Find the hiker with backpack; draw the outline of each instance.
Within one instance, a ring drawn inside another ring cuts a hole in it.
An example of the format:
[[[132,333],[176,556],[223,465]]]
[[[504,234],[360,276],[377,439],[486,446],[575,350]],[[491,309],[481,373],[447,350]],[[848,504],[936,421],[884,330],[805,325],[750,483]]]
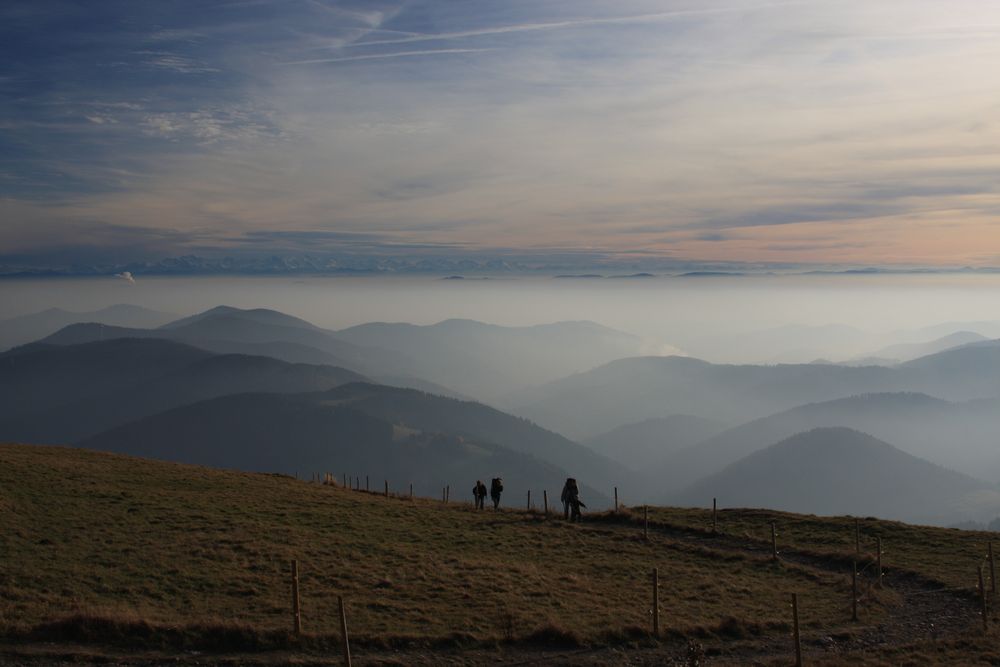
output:
[[[487,489],[485,485],[481,480],[477,480],[473,490],[475,502],[475,507],[478,511],[484,509],[485,499],[487,493]]]
[[[577,482],[574,478],[567,478],[561,493],[561,500],[564,505],[564,518],[571,521],[579,521],[582,516],[579,508],[587,506],[579,499],[579,490]]]
[[[503,491],[503,482],[502,478],[493,478],[491,482],[490,494],[494,505],[494,511],[498,510],[502,491]]]

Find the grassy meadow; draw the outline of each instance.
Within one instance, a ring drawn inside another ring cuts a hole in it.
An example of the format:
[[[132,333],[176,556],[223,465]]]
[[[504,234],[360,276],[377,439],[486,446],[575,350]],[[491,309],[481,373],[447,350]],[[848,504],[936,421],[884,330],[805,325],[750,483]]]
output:
[[[224,471],[66,448],[0,445],[0,552],[0,634],[8,644],[62,640],[144,646],[153,641],[180,647],[220,643],[260,649],[290,645],[292,628],[290,561],[299,560],[304,639],[333,644],[338,634],[337,595],[345,598],[353,644],[360,647],[454,646],[547,641],[582,647],[648,640],[651,623],[651,570],[659,568],[662,637],[667,641],[741,642],[788,651],[791,622],[789,593],[798,593],[804,642],[826,635],[851,636],[860,626],[850,623],[850,571],[828,555],[853,552],[853,521],[736,510],[720,511],[719,535],[710,535],[711,511],[650,508],[650,539],[643,539],[641,510],[589,516],[580,525],[520,509],[475,511],[469,503],[382,496],[278,476]],[[886,568],[907,568],[936,583],[971,585],[968,573],[983,550],[985,535],[863,520],[864,533],[887,539]],[[868,593],[862,620],[866,626],[889,622],[900,604],[900,594],[890,588]],[[772,561],[767,541],[770,519],[778,521],[781,548],[799,548],[813,559]]]
[[[977,585],[977,566],[982,565],[987,577],[989,572],[987,557],[989,543],[995,540],[996,558],[1000,562],[1000,537],[994,533],[914,525],[865,517],[825,517],[756,509],[728,509],[719,507],[716,518],[716,528],[720,534],[758,543],[769,551],[771,538],[770,525],[774,521],[779,552],[788,549],[847,562],[857,557],[860,569],[873,562],[877,551],[877,538],[881,538],[883,570],[887,572],[900,571],[917,574],[929,582],[938,582],[942,587],[973,588]],[[649,520],[655,525],[679,529],[710,532],[712,528],[712,513],[710,509],[650,507]],[[856,524],[861,555],[856,550]]]

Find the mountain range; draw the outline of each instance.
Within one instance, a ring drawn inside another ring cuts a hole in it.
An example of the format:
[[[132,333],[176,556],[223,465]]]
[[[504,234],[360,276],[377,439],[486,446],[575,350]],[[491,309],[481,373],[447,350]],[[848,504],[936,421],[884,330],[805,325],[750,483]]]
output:
[[[151,329],[114,328],[94,323],[72,325],[44,339],[49,344],[75,344],[114,337],[157,338],[178,341],[216,352],[265,355],[295,363],[336,365],[388,384],[431,390],[453,396],[491,400],[518,392],[529,385],[545,382],[579,370],[638,353],[642,344],[639,338],[590,322],[566,322],[528,327],[504,327],[467,320],[449,320],[432,325],[372,323],[337,331],[325,330],[306,321],[267,309],[244,310],[222,306]]]
[[[60,308],[51,308],[38,312],[0,321],[0,351],[16,346],[36,341],[72,324],[84,322],[99,322],[108,325],[126,327],[155,328],[176,319],[176,316],[129,304],[118,304],[95,311],[81,312],[68,311]]]
[[[861,452],[887,472],[892,467],[935,488],[954,486],[955,495],[932,494],[908,508],[895,504],[891,485],[863,499],[885,516],[934,522],[991,519],[993,482],[1000,480],[1000,455],[994,441],[1000,426],[1000,342],[962,333],[894,351],[900,358],[924,351],[934,352],[890,366],[854,366],[826,363],[762,365],[715,364],[687,357],[635,357],[640,339],[590,322],[566,322],[530,327],[503,327],[466,320],[449,320],[428,326],[376,322],[334,332],[274,310],[219,307],[151,327],[119,326],[104,322],[74,322],[35,342],[0,353],[0,439],[78,445],[171,460],[256,471],[366,474],[434,496],[448,483],[461,493],[477,479],[504,476],[511,498],[544,489],[556,496],[566,476],[579,478],[591,508],[607,507],[613,486],[629,504],[677,499],[693,502],[712,487],[716,497],[750,479],[782,486],[763,498],[792,503],[808,497],[808,488],[766,476],[768,466],[794,478],[815,478],[821,492],[849,482],[830,458],[832,451]],[[733,498],[758,498],[747,482],[748,495]],[[839,507],[832,500],[815,511]]]
[[[624,359],[523,392],[507,409],[551,429],[581,440],[612,428],[663,414],[682,413],[736,423],[813,402],[821,402],[858,394],[904,392],[918,392],[953,401],[962,401],[1000,397],[1000,341],[988,341],[946,350],[893,367],[873,366],[852,367],[830,364],[720,365],[686,357],[643,357]]]

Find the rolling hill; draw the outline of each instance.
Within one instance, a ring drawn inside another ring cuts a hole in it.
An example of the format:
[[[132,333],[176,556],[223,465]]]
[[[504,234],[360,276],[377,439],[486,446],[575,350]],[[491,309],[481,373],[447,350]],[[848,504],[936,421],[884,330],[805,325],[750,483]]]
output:
[[[504,406],[509,410],[576,439],[583,439],[617,426],[671,413],[681,413],[733,422],[747,421],[802,405],[862,394],[907,392],[922,393],[951,401],[1000,398],[1000,343],[990,341],[960,347],[910,361],[897,367],[870,366],[852,367],[828,364],[763,365],[721,365],[684,357],[643,357],[624,359],[523,392],[514,404]]]
[[[159,326],[172,320],[176,316],[129,304],[118,304],[97,311],[75,312],[57,308],[52,308],[39,312],[0,321],[0,350],[36,341],[72,324],[84,322],[91,322],[114,326],[150,328]]]
[[[1000,452],[996,448],[996,433],[1000,431],[1000,399],[954,403],[915,393],[888,393],[884,394],[868,394],[801,406],[742,424],[678,452],[661,467],[657,475],[668,488],[679,488],[683,483],[715,472],[747,455],[798,433],[820,427],[847,427],[862,431],[891,444],[910,454],[952,469],[989,480],[1000,480]]]
[[[897,362],[904,362],[973,343],[988,341],[987,337],[975,332],[963,331],[958,331],[927,342],[909,343],[899,343],[885,347],[865,356]]]
[[[640,351],[640,339],[590,322],[566,322],[530,327],[503,327],[466,320],[450,320],[428,326],[403,324],[371,323],[339,331],[324,330],[298,318],[268,309],[244,310],[221,306],[153,329],[119,328],[81,323],[61,330],[41,341],[50,344],[74,344],[103,340],[113,337],[160,338],[177,341],[215,352],[264,355],[295,363],[327,364],[347,368],[383,383],[422,389],[436,388],[443,394],[493,400],[530,385],[544,382]]]
[[[183,318],[154,329],[128,328],[124,327],[114,328],[92,323],[81,323],[69,326],[40,341],[47,344],[76,344],[117,338],[152,338],[176,341],[218,353],[265,355],[291,363],[307,363],[339,366],[369,376],[384,373],[405,374],[413,367],[409,360],[391,351],[337,340],[328,332],[300,319],[267,309],[242,310],[226,306],[219,306],[193,316]]]
[[[581,442],[597,452],[635,471],[650,471],[662,467],[675,453],[715,435],[726,427],[722,422],[689,415],[671,415],[666,417],[650,419],[619,427],[599,436]]]
[[[866,391],[888,391],[896,379],[891,369],[879,367],[852,368],[822,364],[759,366],[720,365],[685,357],[638,357],[615,361],[587,372],[577,374],[525,392],[516,406],[506,406],[513,412],[573,438],[584,439],[621,425],[667,414],[679,413],[737,423],[813,401],[827,400]]]
[[[1000,515],[1000,488],[909,455],[880,440],[849,428],[821,428],[798,434],[754,453],[699,481],[674,497],[681,503],[704,505],[706,498],[719,497],[726,506],[757,507],[826,515],[878,516],[911,522],[943,525],[969,519],[981,519]]]
[[[356,373],[337,367],[287,363],[270,358],[241,355],[216,355],[184,344],[158,339],[114,339],[105,341],[67,346],[33,345],[18,348],[0,356],[0,366],[5,372],[0,375],[0,434],[6,438],[37,442],[71,443],[120,424],[178,406],[217,396],[248,391],[297,392],[322,390],[364,378]]]
[[[312,397],[327,404],[345,405],[369,415],[422,431],[451,434],[481,442],[495,443],[504,447],[548,462],[568,471],[583,484],[595,489],[602,503],[607,503],[613,486],[623,486],[628,482],[638,483],[635,475],[619,464],[555,433],[544,429],[528,421],[505,413],[480,403],[453,399],[407,389],[352,382]]]
[[[591,368],[615,359],[634,355],[640,350],[641,342],[637,337],[590,322],[566,322],[524,327],[507,327],[457,319],[426,326],[391,323],[370,323],[334,332],[337,339],[358,345],[365,344],[394,351],[418,364],[410,374],[450,387],[459,392],[484,400],[491,401],[531,385],[547,382],[574,372]]]
[[[118,427],[78,443],[80,447],[170,461],[255,472],[273,472],[310,475],[314,472],[369,476],[373,488],[381,489],[384,480],[397,492],[413,486],[417,495],[440,496],[441,489],[450,484],[454,498],[469,501],[474,481],[500,475],[505,477],[505,503],[523,504],[528,489],[559,489],[568,475],[559,468],[534,457],[485,442],[476,442],[455,435],[423,431],[381,419],[344,405],[330,405],[311,396],[267,394],[239,394],[212,399],[174,409]],[[596,501],[596,491],[589,492]]]
[[[326,471],[368,473],[402,482],[428,483],[439,488],[450,481],[464,488],[465,482],[456,471],[453,479],[446,479],[447,470],[462,471],[476,478],[503,476],[509,489],[525,490],[543,474],[549,489],[560,489],[566,476],[576,476],[584,487],[584,501],[598,508],[610,505],[610,487],[626,484],[636,476],[613,462],[554,433],[481,404],[436,396],[413,390],[363,383],[349,383],[324,391],[288,395],[250,394],[204,401],[126,424],[84,440],[83,446],[171,460],[249,470],[275,469],[285,471],[308,468]],[[295,451],[299,452],[294,468],[259,465],[258,458],[271,456],[276,461],[289,445],[283,433],[296,440]],[[197,457],[175,458],[179,440],[163,434],[183,433],[183,441],[200,443],[215,450],[205,452],[200,444],[193,449]],[[385,425],[380,436],[355,437],[352,425],[365,419]],[[430,450],[421,455],[420,442],[450,447],[448,456],[436,455]],[[250,423],[265,436],[250,441],[241,421]],[[255,447],[243,459],[242,444],[252,441]],[[218,426],[198,435],[210,423]],[[395,443],[411,443],[401,449]]]

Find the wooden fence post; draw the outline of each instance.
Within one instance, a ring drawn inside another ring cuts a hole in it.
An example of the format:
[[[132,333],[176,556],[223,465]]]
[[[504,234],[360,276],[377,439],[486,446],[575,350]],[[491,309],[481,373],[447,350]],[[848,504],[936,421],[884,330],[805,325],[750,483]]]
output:
[[[368,475],[365,476],[366,480],[366,484],[365,488],[366,492],[370,492],[369,477]]]
[[[991,593],[995,596],[997,592],[996,574],[994,557],[992,545],[992,541],[988,541],[988,552],[991,586]]]
[[[615,513],[618,513],[619,508],[618,495],[618,490],[616,485],[614,488],[614,509]]]
[[[387,499],[389,496],[389,489],[387,480],[385,480],[384,485],[384,495]]]
[[[526,511],[530,511],[531,507],[531,493],[530,488],[527,492],[527,498]]]
[[[859,519],[855,518],[855,536],[856,550],[856,554],[861,554],[860,539],[860,530]]]
[[[858,594],[857,587],[857,561],[852,559],[852,621],[855,622],[858,620],[857,611]]]
[[[445,501],[446,503],[450,502],[450,485],[446,485],[445,490]]]
[[[347,478],[346,473],[342,473],[343,477],[343,487],[347,487]]]
[[[981,564],[978,568],[978,583],[980,598],[983,629],[985,633],[988,629],[988,618],[986,592],[984,584],[983,569]]]
[[[644,505],[644,524],[643,537],[648,540],[648,505]]]
[[[714,534],[717,530],[717,499],[713,497],[712,523],[712,531]]]
[[[653,605],[652,609],[653,615],[653,636],[659,638],[660,634],[659,625],[659,621],[658,572],[658,568],[654,567],[652,575],[652,585]]]
[[[411,482],[409,485],[409,496],[411,500],[413,497],[413,485]]]
[[[549,511],[548,512],[547,494],[547,490],[543,490],[543,502],[544,514],[547,518],[548,517]]]
[[[877,586],[881,587],[883,582],[882,559],[882,546],[881,537],[876,537],[877,559]]]
[[[292,560],[292,592],[293,614],[293,626],[295,635],[300,636],[302,631],[299,586],[299,581],[298,560]]]
[[[793,616],[793,634],[795,650],[795,663],[796,667],[801,667],[802,663],[801,644],[800,639],[798,610],[797,599],[797,594],[793,593],[792,592],[791,597]]]
[[[776,544],[776,532],[775,521],[770,522],[771,534],[772,557],[773,561],[778,559],[778,554]]]
[[[351,667],[351,658],[349,644],[346,616],[344,601],[342,596],[338,596],[338,600],[341,632],[341,639],[344,662],[345,667]]]

